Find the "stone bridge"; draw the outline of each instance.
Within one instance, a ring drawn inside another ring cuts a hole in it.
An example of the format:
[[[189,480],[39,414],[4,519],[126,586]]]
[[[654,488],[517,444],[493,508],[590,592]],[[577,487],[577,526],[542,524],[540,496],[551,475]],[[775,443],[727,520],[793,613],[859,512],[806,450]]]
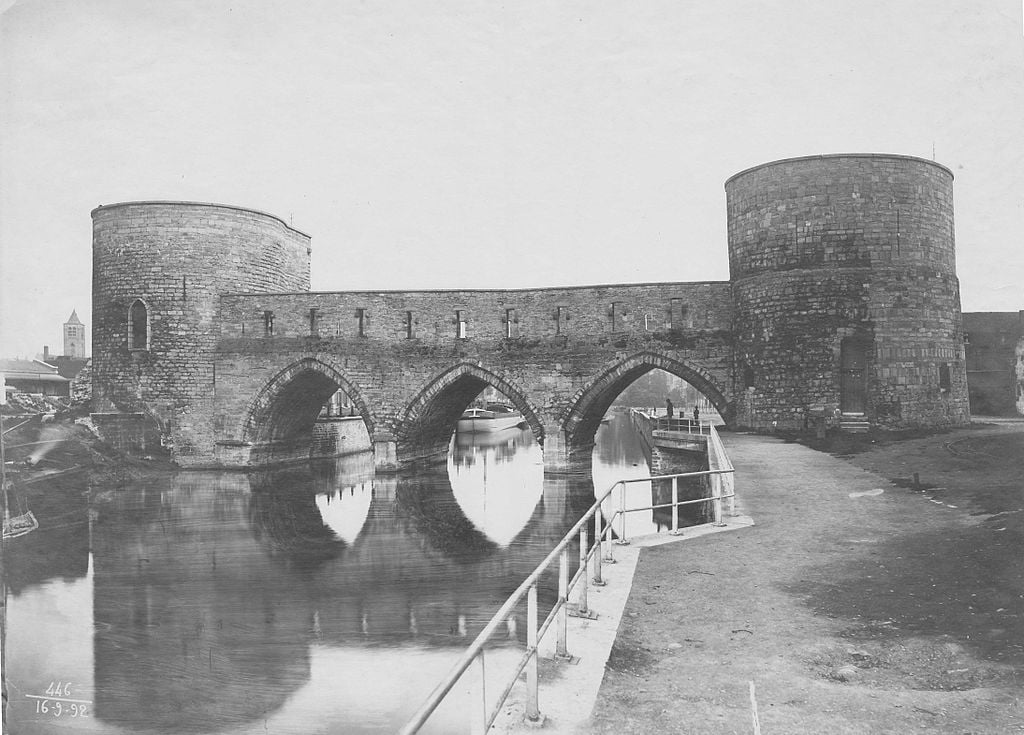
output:
[[[493,292],[315,293],[222,296],[220,303],[221,331],[214,355],[216,463],[240,465],[307,455],[313,421],[325,401],[339,388],[349,396],[367,426],[379,470],[418,460],[443,461],[458,418],[472,400],[488,386],[498,389],[519,409],[544,451],[546,469],[566,469],[578,457],[588,464],[595,433],[608,407],[623,389],[643,373],[659,367],[692,383],[726,416],[731,409],[731,303],[727,284],[679,283],[673,284]],[[273,335],[263,327],[268,312],[273,314]]]
[[[962,324],[953,245],[952,173],[932,161],[893,155],[845,154],[789,159],[748,169],[726,182],[731,280],[511,290],[311,292],[310,237],[271,215],[231,206],[175,202],[133,202],[100,207],[93,211],[93,397],[96,421],[108,433],[145,424],[182,466],[245,467],[309,456],[313,423],[323,403],[339,388],[351,398],[366,426],[378,470],[443,457],[458,416],[485,387],[494,386],[519,409],[543,449],[546,470],[560,472],[586,462],[600,418],[620,392],[644,372],[659,368],[685,379],[704,394],[732,427],[802,429],[811,421],[894,427],[950,426],[969,422]],[[686,271],[683,262],[666,262],[666,273]]]

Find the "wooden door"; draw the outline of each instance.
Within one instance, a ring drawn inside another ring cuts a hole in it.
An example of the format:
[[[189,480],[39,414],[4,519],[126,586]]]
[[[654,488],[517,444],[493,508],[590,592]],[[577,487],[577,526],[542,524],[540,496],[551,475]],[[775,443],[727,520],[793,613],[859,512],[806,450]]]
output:
[[[867,343],[863,340],[852,338],[847,338],[842,341],[841,348],[841,395],[840,408],[843,413],[864,413],[866,409],[866,363]]]

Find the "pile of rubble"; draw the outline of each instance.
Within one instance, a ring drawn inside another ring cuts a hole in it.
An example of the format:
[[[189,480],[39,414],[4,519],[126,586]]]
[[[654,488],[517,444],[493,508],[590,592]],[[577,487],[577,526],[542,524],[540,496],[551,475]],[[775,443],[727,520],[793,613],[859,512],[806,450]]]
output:
[[[55,414],[68,408],[70,404],[70,399],[66,397],[14,392],[8,395],[6,404],[2,408],[3,414],[9,416],[20,416],[42,414]]]

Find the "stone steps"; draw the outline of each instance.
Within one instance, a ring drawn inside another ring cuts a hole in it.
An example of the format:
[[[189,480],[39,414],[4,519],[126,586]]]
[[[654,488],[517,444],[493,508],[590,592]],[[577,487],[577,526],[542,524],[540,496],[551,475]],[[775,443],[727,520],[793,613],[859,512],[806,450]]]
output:
[[[840,430],[849,433],[867,433],[870,429],[871,425],[869,421],[861,415],[845,415],[840,419],[839,426]]]

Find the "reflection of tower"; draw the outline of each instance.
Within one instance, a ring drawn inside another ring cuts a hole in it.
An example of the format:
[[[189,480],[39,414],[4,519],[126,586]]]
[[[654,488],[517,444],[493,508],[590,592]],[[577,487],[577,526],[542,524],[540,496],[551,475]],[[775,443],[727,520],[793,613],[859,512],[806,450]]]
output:
[[[67,322],[63,324],[63,338],[64,342],[63,355],[67,357],[83,358],[86,356],[85,335],[85,327],[79,319],[74,309]]]
[[[252,532],[250,478],[243,476],[185,473],[154,488],[128,490],[104,506],[92,540],[95,555],[94,620],[103,622],[88,639],[95,645],[95,717],[102,723],[129,731],[218,731],[260,720],[279,709],[294,691],[309,681],[309,653],[305,637],[311,610],[298,592],[302,583],[294,569],[277,561],[275,540],[262,544]]]

